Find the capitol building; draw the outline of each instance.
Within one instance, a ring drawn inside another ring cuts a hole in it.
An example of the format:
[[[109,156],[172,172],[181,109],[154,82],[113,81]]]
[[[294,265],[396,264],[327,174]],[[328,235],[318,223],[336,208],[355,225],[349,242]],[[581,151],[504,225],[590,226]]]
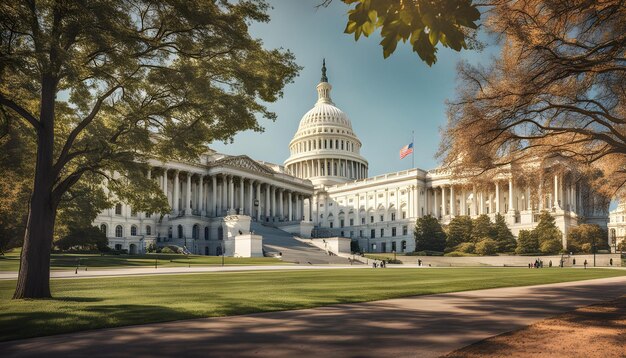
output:
[[[100,213],[93,223],[107,234],[110,247],[140,254],[150,245],[177,245],[196,255],[262,256],[262,237],[254,233],[254,225],[272,226],[300,237],[343,237],[357,240],[363,252],[414,252],[413,228],[417,219],[427,215],[436,216],[444,226],[455,216],[466,215],[471,217],[486,214],[493,220],[498,213],[504,216],[513,234],[517,236],[520,230],[533,228],[541,211],[546,210],[553,215],[565,241],[569,230],[581,221],[607,226],[609,209],[595,204],[600,201],[587,186],[574,181],[568,173],[549,176],[540,188],[531,188],[519,183],[513,173],[504,171],[493,178],[493,182],[488,186],[455,180],[449,171],[441,169],[425,170],[416,168],[369,177],[368,162],[361,154],[363,144],[358,137],[358,121],[353,125],[348,115],[336,106],[331,97],[332,88],[323,65],[321,82],[316,86],[318,98],[313,107],[304,114],[289,147],[290,155],[283,165],[268,163],[245,156],[231,156],[209,150],[194,162],[161,162],[150,159],[148,176],[157,182],[169,201],[171,212],[164,215],[136,212],[129,206],[121,203]],[[538,189],[539,196],[531,196],[531,189]]]

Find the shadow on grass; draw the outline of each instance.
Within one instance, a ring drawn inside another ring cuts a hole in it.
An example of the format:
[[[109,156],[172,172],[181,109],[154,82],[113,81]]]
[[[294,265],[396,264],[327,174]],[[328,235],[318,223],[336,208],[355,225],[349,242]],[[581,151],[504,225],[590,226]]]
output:
[[[83,332],[68,335],[1,343],[0,350],[10,356],[64,356],[117,355],[206,357],[209,352],[213,356],[359,356],[420,355],[425,352],[440,354],[462,347],[484,338],[523,327],[533,320],[545,318],[576,307],[596,302],[600,296],[607,299],[626,294],[626,287],[619,285],[585,283],[568,287],[525,287],[516,295],[482,293],[478,292],[456,293],[355,304],[332,305],[309,310],[262,313],[252,315],[195,320],[119,328],[114,330]],[[53,322],[65,322],[56,332],[118,326],[198,317],[201,313],[159,305],[93,305],[80,314],[66,314],[36,311],[11,315],[8,319],[12,324],[2,324],[2,339],[20,334],[41,335],[55,333],[47,328]],[[245,314],[267,310],[302,308],[302,303],[277,300],[263,304],[251,297],[243,302],[220,302],[213,312],[219,315]],[[12,326],[19,331],[12,335],[8,328]],[[595,324],[583,319],[580,324]],[[4,323],[8,317],[0,315]],[[338,302],[350,300],[338,298]]]

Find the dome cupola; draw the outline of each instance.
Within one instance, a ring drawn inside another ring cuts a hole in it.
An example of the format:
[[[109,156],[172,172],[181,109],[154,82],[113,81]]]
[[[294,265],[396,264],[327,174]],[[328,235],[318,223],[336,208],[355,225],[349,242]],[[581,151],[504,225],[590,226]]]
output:
[[[353,131],[351,121],[345,113],[335,106],[330,95],[332,87],[328,81],[325,59],[322,66],[322,75],[321,80],[317,87],[318,99],[313,108],[303,115],[297,131],[290,143],[290,156],[285,162],[285,166],[288,172],[298,177],[311,180],[314,185],[331,185],[367,177],[368,162],[360,155],[361,143]]]

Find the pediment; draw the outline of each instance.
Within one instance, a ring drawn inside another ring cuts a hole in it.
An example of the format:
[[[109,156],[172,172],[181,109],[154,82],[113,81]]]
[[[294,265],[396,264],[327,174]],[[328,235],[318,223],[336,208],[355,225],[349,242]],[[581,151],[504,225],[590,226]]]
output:
[[[249,157],[245,155],[235,156],[223,158],[214,162],[212,166],[226,166],[241,169],[248,171],[253,172],[264,174],[275,174],[272,170],[261,164],[253,160]]]

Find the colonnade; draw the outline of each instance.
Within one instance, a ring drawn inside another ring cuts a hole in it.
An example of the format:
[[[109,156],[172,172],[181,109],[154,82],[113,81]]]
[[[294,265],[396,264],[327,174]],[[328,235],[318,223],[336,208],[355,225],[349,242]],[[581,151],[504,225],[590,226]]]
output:
[[[304,178],[327,176],[331,176],[344,177],[352,179],[360,179],[367,178],[367,165],[362,162],[346,159],[323,158],[325,159],[315,159],[299,161],[295,163],[288,165],[287,170],[293,175],[297,177]]]
[[[208,175],[196,172],[182,171],[175,169],[161,168],[157,170],[151,169],[148,174],[148,178],[152,176],[152,170],[159,174],[154,178],[158,183],[161,189],[166,196],[169,204],[172,209],[171,215],[178,216],[197,216],[218,217],[235,214],[248,215],[259,220],[300,221],[305,219],[304,200],[311,199],[307,195],[266,182],[259,179],[227,174]]]
[[[581,190],[578,183],[566,182],[561,175],[554,175],[554,183],[552,188],[540,184],[537,190],[537,199],[532,201],[531,188],[527,186],[517,188],[513,179],[495,180],[493,184],[493,190],[477,190],[475,186],[470,187],[459,185],[445,184],[434,186],[431,190],[433,199],[428,206],[428,212],[439,219],[448,216],[452,217],[462,215],[474,216],[485,214],[502,214],[514,215],[521,211],[563,210],[578,213],[581,206],[580,202]]]

